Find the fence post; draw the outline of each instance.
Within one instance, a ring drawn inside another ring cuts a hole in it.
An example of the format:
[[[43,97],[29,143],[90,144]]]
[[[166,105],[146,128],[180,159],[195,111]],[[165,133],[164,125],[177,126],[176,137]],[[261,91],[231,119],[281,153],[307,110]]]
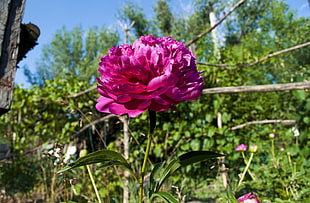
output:
[[[8,111],[10,107],[12,99],[14,80],[16,69],[20,37],[20,27],[25,5],[25,0],[1,0],[0,3],[0,66],[0,116]]]

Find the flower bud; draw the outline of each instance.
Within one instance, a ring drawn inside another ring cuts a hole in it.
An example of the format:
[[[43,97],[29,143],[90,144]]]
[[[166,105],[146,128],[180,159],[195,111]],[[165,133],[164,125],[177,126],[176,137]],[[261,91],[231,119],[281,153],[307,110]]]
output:
[[[254,153],[258,151],[258,149],[257,145],[250,145],[249,150],[247,150],[251,153]]]
[[[82,149],[79,154],[80,157],[83,157],[87,155],[87,150],[86,149]]]
[[[274,133],[270,133],[269,136],[269,138],[273,139],[275,136],[275,134]]]
[[[259,199],[258,198],[254,193],[250,192],[251,193],[248,193],[242,196],[237,199],[238,202],[247,203],[260,203]]]
[[[242,144],[238,145],[235,149],[237,151],[243,152],[247,150],[248,146],[244,144]]]

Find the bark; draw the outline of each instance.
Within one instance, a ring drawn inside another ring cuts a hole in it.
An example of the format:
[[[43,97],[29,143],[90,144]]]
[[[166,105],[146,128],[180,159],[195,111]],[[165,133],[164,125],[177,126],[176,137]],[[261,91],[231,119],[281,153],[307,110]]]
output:
[[[289,83],[281,84],[265,85],[245,86],[228,87],[208,88],[203,90],[203,94],[224,94],[241,93],[260,92],[265,92],[284,91],[299,90],[303,90],[310,89],[310,82],[308,81],[303,81],[305,82]]]
[[[0,3],[0,51],[1,49],[0,58],[0,116],[8,111],[11,105],[16,68],[18,53],[20,37],[20,26],[22,18],[24,12],[25,0],[1,0]]]

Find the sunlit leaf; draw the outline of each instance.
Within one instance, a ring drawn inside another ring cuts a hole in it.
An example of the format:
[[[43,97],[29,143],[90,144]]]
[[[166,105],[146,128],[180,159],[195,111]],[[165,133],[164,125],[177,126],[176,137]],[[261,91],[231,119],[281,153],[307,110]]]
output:
[[[160,177],[154,189],[154,192],[158,192],[165,181],[175,172],[182,167],[186,167],[188,165],[207,160],[207,159],[219,157],[224,155],[209,151],[193,151],[184,154],[171,160],[167,167],[163,169],[163,171],[160,175]],[[156,174],[160,174],[158,173],[160,172],[156,171]],[[155,173],[152,178],[154,179]],[[158,170],[161,168],[159,168],[155,170]]]
[[[160,191],[161,192],[154,193],[151,198],[151,200],[155,199],[156,198],[160,198],[166,202],[169,203],[178,203],[177,199],[174,198],[171,194],[166,192]]]
[[[101,163],[104,165],[101,167],[106,167],[116,165],[121,165],[123,166],[130,171],[130,172],[134,177],[137,181],[137,179],[130,166],[124,157],[120,154],[114,151],[108,150],[101,150],[89,154],[78,159],[74,162],[69,164],[64,168],[58,171],[58,173],[64,172],[71,169],[82,166],[85,166],[91,164]]]

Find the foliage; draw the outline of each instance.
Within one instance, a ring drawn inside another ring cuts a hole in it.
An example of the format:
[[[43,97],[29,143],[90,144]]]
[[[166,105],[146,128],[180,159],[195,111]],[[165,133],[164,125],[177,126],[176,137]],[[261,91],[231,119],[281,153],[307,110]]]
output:
[[[41,59],[38,61],[36,71],[35,73],[31,73],[29,69],[25,68],[25,73],[30,83],[39,85],[41,87],[45,85],[45,81],[68,74],[91,83],[95,82],[94,78],[97,74],[98,58],[107,52],[112,46],[117,46],[119,39],[119,35],[113,30],[109,30],[103,26],[102,28],[93,27],[84,32],[81,26],[77,26],[71,31],[69,31],[64,27],[56,32],[55,36],[52,40],[50,44],[46,44],[43,49]]]
[[[161,188],[162,196],[169,198],[165,192],[171,192],[178,201],[199,200],[203,202],[225,202],[249,192],[255,192],[264,202],[309,202],[309,147],[310,99],[308,91],[299,90],[290,92],[248,93],[224,95],[204,95],[198,100],[180,103],[176,110],[157,113],[157,126],[153,139],[153,149],[150,155],[150,160],[154,165],[193,150],[209,150],[225,154],[225,158],[217,163],[206,161],[188,166],[173,174]],[[111,46],[118,43],[118,36],[103,28],[103,35],[98,35],[99,29],[90,30],[84,42],[81,26],[71,31],[63,30],[58,32],[50,46],[44,53],[39,68],[48,67],[41,75],[32,87],[28,89],[16,86],[14,92],[14,101],[11,111],[0,118],[1,140],[11,143],[13,155],[18,157],[28,155],[29,162],[16,158],[14,163],[0,163],[1,169],[10,168],[15,170],[1,170],[0,185],[10,195],[16,196],[15,192],[33,194],[48,185],[49,187],[43,190],[47,197],[57,194],[60,201],[65,199],[62,193],[65,187],[64,180],[67,180],[69,197],[74,201],[91,201],[95,199],[90,183],[83,168],[78,168],[65,173],[67,178],[55,173],[61,166],[54,166],[56,158],[43,158],[43,154],[32,160],[32,149],[56,142],[62,145],[74,140],[82,147],[87,147],[90,152],[105,148],[98,135],[106,141],[107,149],[121,152],[122,140],[121,124],[117,117],[91,126],[81,132],[81,128],[106,115],[94,111],[95,100],[98,96],[96,92],[90,92],[74,99],[67,96],[90,88],[89,83],[96,74],[98,58]],[[224,38],[221,44],[221,59],[213,58],[211,37],[207,36],[194,43],[198,61],[219,64],[233,64],[226,68],[199,66],[199,70],[204,70],[205,88],[214,87],[298,82],[310,79],[309,70],[309,46],[271,58],[254,66],[245,67],[233,65],[249,63],[276,51],[309,41],[309,19],[296,17],[282,1],[261,1],[251,0],[236,10],[223,26]],[[186,18],[171,11],[171,1],[156,1],[154,18],[147,19],[142,10],[135,6],[124,7],[125,11],[119,13],[129,25],[135,19],[135,37],[146,34],[150,30],[159,36],[168,34],[177,39],[186,42],[209,26],[207,4],[204,8],[199,3],[205,1],[196,1],[194,13]],[[115,173],[113,168],[100,168],[100,164],[92,167],[100,195],[106,202],[121,200],[122,186],[121,169]],[[143,114],[130,120],[131,142],[130,163],[134,172],[139,171],[139,163],[143,158],[147,128],[147,115]],[[257,177],[254,181],[248,172],[242,185],[238,187],[239,174],[243,172],[245,164],[240,152],[233,151],[240,143],[257,145],[259,150],[255,155],[249,169]],[[263,124],[251,125],[232,131],[231,127],[251,121],[268,120],[266,119],[294,120],[300,136],[294,136],[291,125],[275,124]],[[28,182],[24,189],[18,183],[20,179],[30,180],[28,175],[33,176],[33,180]],[[219,10],[227,2],[215,1],[214,7]],[[54,70],[52,78],[46,77],[43,73],[47,70]],[[44,171],[36,164],[35,159],[41,159]],[[224,187],[225,177],[231,187],[229,191]],[[277,135],[273,140],[268,137],[271,131]],[[134,195],[137,191],[137,185],[131,185]],[[162,9],[168,14],[160,19]],[[14,177],[12,181],[4,177]],[[62,72],[63,67],[69,67]]]
[[[148,34],[149,26],[148,27],[148,22],[143,12],[143,9],[133,2],[132,1],[128,1],[126,5],[122,7],[122,9],[118,11],[118,15],[121,21],[128,24],[129,25],[133,23],[134,23],[133,26],[134,30],[135,38],[139,38],[140,36],[144,36]]]

